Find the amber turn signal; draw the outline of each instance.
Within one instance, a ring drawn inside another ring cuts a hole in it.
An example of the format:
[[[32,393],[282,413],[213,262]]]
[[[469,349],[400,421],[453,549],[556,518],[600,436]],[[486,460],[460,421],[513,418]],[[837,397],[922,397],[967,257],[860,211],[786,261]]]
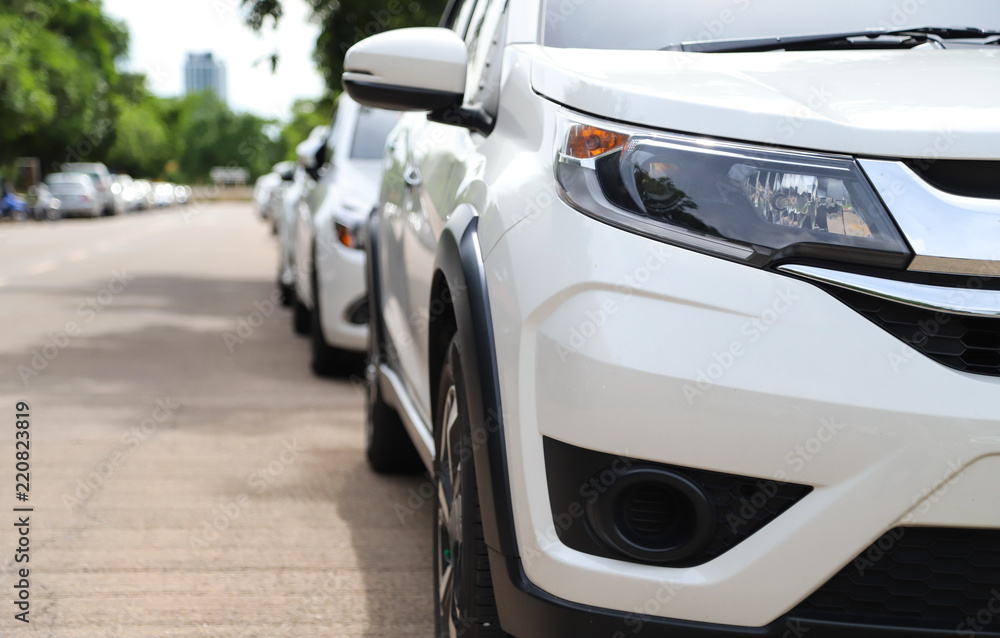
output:
[[[566,144],[565,154],[571,157],[579,159],[593,158],[623,147],[628,140],[628,136],[623,134],[609,131],[588,125],[577,124],[570,127]]]

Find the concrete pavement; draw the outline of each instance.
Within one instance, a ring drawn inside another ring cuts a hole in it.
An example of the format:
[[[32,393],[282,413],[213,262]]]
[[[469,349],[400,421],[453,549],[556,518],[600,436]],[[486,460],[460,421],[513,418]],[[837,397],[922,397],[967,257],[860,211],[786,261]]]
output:
[[[0,632],[3,636],[130,637],[431,636],[431,505],[410,509],[407,502],[425,483],[420,477],[384,478],[370,473],[363,459],[363,397],[350,379],[318,380],[308,372],[308,343],[292,335],[289,311],[272,303],[277,250],[267,228],[247,204],[228,203],[159,211],[106,219],[0,225],[0,420],[0,491],[0,601]],[[15,620],[16,546],[14,476],[15,402],[30,403],[30,625]]]

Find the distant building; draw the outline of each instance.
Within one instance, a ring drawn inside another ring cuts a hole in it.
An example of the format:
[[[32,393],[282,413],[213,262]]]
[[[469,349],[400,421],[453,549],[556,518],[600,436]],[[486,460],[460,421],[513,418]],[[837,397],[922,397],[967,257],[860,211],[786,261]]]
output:
[[[226,70],[222,61],[213,59],[213,53],[205,53],[201,54],[189,53],[185,66],[185,93],[189,94],[206,90],[212,90],[221,101],[226,102],[227,98],[226,83]]]

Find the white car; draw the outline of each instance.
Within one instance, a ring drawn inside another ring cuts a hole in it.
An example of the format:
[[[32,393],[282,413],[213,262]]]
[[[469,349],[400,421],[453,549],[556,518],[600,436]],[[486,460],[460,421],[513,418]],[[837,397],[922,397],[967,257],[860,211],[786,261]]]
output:
[[[83,173],[52,173],[45,178],[45,183],[53,198],[59,202],[58,209],[60,215],[64,217],[75,216],[100,217],[103,212],[103,200],[90,176]]]
[[[441,28],[391,30],[358,43],[347,52],[343,80],[349,95],[363,104],[409,111],[388,139],[380,201],[367,238],[372,333],[367,456],[378,471],[402,471],[420,459],[436,489],[413,494],[402,511],[435,507],[436,636],[907,637],[1000,636],[1000,114],[1000,6],[993,0],[692,1],[456,0]]]
[[[273,208],[274,200],[274,193],[276,189],[280,188],[282,181],[282,176],[273,170],[270,172],[261,176],[256,180],[253,192],[253,198],[256,204],[261,219],[271,224],[272,233],[277,234],[277,224]]]
[[[62,165],[62,171],[68,173],[82,173],[88,175],[92,180],[100,201],[102,215],[111,215],[120,214],[125,211],[125,204],[120,195],[115,193],[112,189],[114,181],[106,165],[98,162],[71,162]]]
[[[329,126],[324,125],[315,128],[306,140],[299,144],[297,148],[298,161],[280,162],[274,166],[274,172],[282,178],[280,184],[271,191],[271,208],[279,244],[278,285],[284,305],[293,305],[295,298],[295,244],[299,205],[306,190],[315,186],[315,180],[312,176],[318,168],[320,159],[317,154],[325,151],[329,130]]]
[[[369,309],[365,281],[364,229],[372,209],[377,201],[382,165],[381,160],[386,137],[398,119],[398,113],[362,107],[346,96],[340,96],[330,130],[324,158],[326,164],[317,174],[318,180],[306,189],[298,207],[295,247],[295,287],[294,326],[299,333],[308,332],[311,344],[311,368],[318,375],[340,374],[352,359],[349,354],[367,351]]]

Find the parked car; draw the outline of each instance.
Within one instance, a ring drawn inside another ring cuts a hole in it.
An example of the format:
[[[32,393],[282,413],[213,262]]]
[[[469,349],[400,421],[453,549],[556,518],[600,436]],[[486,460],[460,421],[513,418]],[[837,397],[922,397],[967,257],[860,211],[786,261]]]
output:
[[[193,191],[189,186],[183,185],[174,185],[174,196],[175,202],[179,205],[185,205],[189,203],[191,198],[193,195]]]
[[[61,203],[59,199],[53,195],[51,191],[44,182],[30,187],[28,191],[29,198],[28,199],[33,218],[37,220],[45,220],[54,221],[61,218]]]
[[[365,281],[364,235],[368,217],[377,201],[383,150],[387,136],[399,117],[399,113],[363,107],[343,94],[339,99],[324,156],[328,165],[320,172],[318,181],[305,189],[298,210],[297,232],[292,272],[296,276],[294,318],[298,331],[308,329],[311,345],[311,368],[318,375],[340,374],[352,360],[351,354],[367,350],[369,310]]]
[[[307,186],[312,187],[315,183],[305,166],[315,168],[318,154],[325,144],[330,127],[322,126],[314,129],[308,138],[298,145],[299,161],[287,161],[276,164],[272,169],[281,179],[280,185],[271,189],[271,201],[269,205],[274,212],[273,217],[279,244],[279,255],[277,284],[281,292],[282,301],[286,305],[293,305],[295,297],[295,271],[294,248],[298,210],[303,194]]]
[[[140,207],[142,199],[131,176],[124,174],[116,174],[112,176],[111,191],[113,195],[121,200],[121,204],[126,212],[137,211]]]
[[[176,202],[175,188],[173,184],[162,182],[153,182],[153,193],[155,205],[159,207],[173,206]]]
[[[261,219],[270,223],[273,234],[277,234],[277,223],[275,219],[275,213],[273,209],[274,199],[274,191],[281,186],[282,177],[277,173],[273,171],[259,177],[255,183],[253,195]]]
[[[393,30],[359,42],[345,56],[344,88],[360,104],[411,111],[388,138],[380,199],[366,241],[371,315],[367,454],[376,471],[400,471],[420,460],[437,489],[413,495],[406,513],[426,502],[436,510],[433,553],[436,636],[878,636],[1000,635],[996,585],[1000,580],[1000,285],[1000,63],[996,2],[960,0],[944,3],[845,0],[837,3],[751,2],[456,0],[440,28]]]
[[[83,173],[90,177],[97,192],[101,209],[103,215],[112,215],[124,212],[124,201],[112,191],[113,180],[105,164],[101,163],[64,163],[61,171],[68,173]]]
[[[90,175],[83,173],[52,173],[45,178],[46,187],[60,203],[59,210],[63,217],[74,215],[93,217],[102,216],[104,200],[100,195],[94,182]]]

